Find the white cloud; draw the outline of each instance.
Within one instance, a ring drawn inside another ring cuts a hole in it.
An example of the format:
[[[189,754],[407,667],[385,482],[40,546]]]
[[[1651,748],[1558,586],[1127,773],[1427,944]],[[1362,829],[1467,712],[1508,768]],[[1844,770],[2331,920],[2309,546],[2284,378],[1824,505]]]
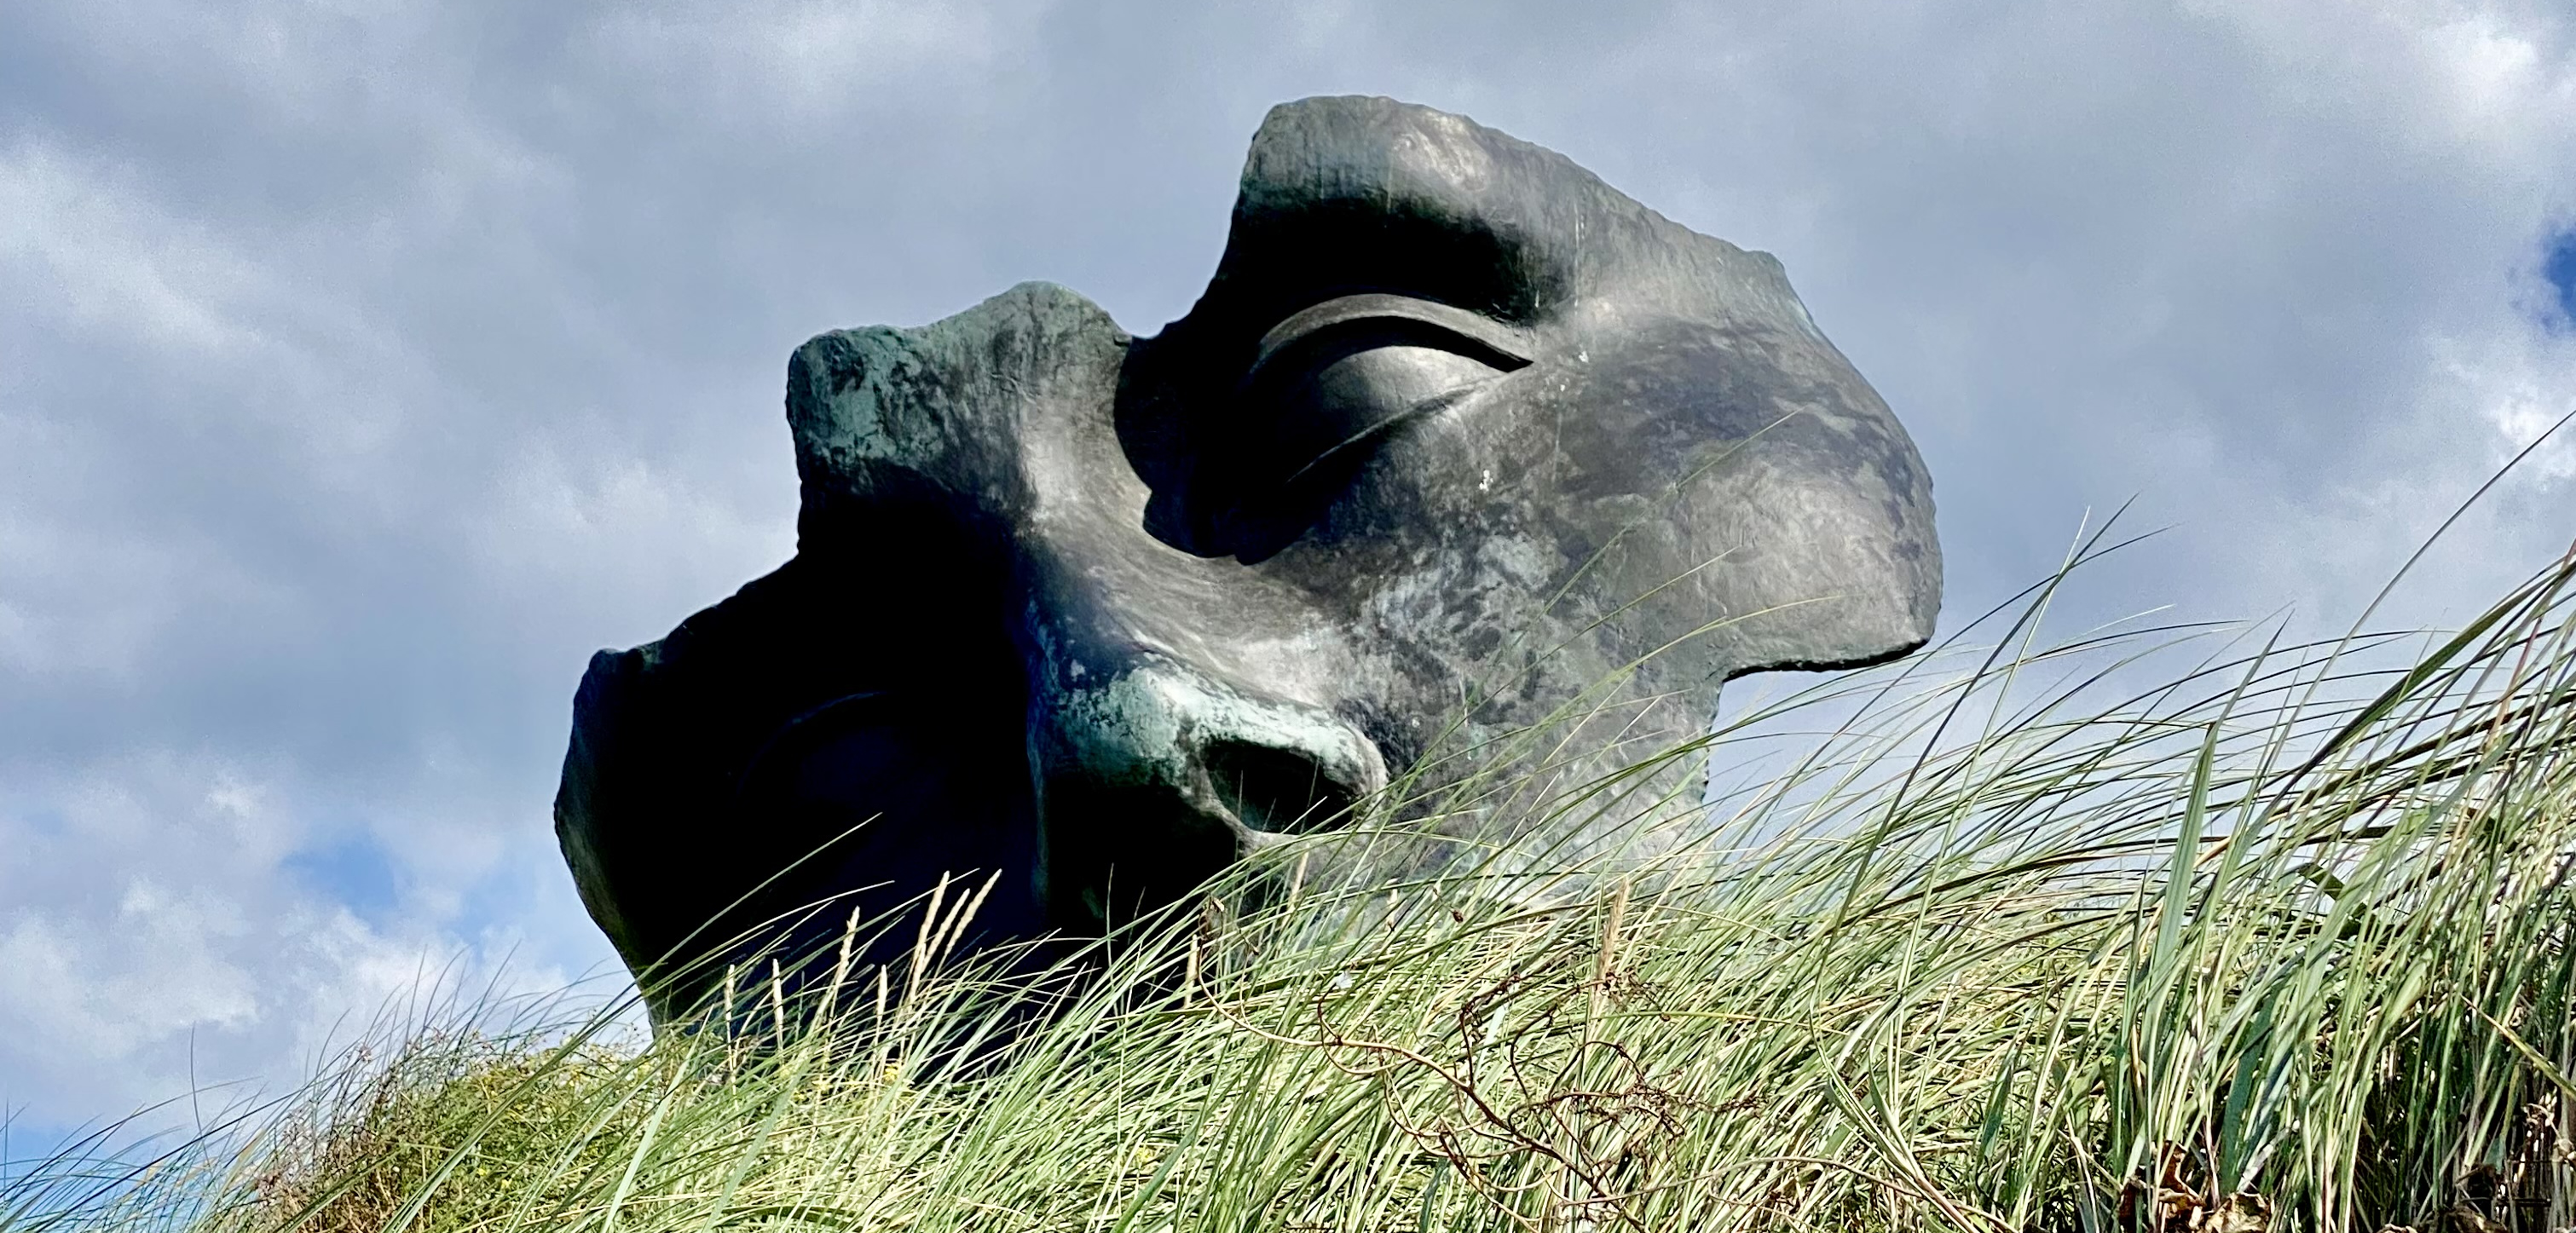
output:
[[[95,770],[93,777],[0,795],[0,847],[13,858],[0,866],[0,1088],[0,1100],[48,1121],[110,1116],[182,1092],[190,1081],[287,1083],[338,1022],[366,1017],[461,957],[467,975],[495,970],[510,939],[501,933],[474,944],[414,912],[372,924],[333,900],[341,889],[299,882],[287,861],[319,828],[252,769],[204,758],[139,760]],[[560,988],[566,974],[540,961],[512,979]]]
[[[227,304],[254,275],[249,265],[185,228],[139,219],[133,183],[118,185],[43,144],[25,142],[0,150],[0,285],[12,287],[20,314],[60,313],[82,327],[144,332],[147,345],[210,357],[235,352],[254,339]]]
[[[889,87],[929,91],[955,88],[1011,59],[1049,6],[1042,0],[989,4],[930,3],[923,0],[742,0],[734,3],[657,3],[616,8],[590,33],[596,47],[611,60],[662,78],[667,90],[697,98],[712,98],[795,124],[828,121],[883,99]],[[952,97],[932,106],[953,107],[972,99]]]
[[[572,689],[592,647],[646,640],[779,560],[793,541],[794,480],[777,408],[784,356],[822,328],[931,319],[1028,276],[1067,281],[1148,330],[1188,306],[1214,262],[1244,141],[1269,102],[1353,89],[1447,106],[1561,150],[1688,225],[1780,254],[1821,322],[1897,407],[1934,462],[1960,614],[2053,565],[2081,511],[2141,496],[2141,521],[2179,530],[2111,575],[2102,606],[2344,618],[2499,459],[2576,401],[2576,340],[2537,324],[2536,245],[2576,212],[2576,32],[2557,4],[1789,5],[1435,3],[1272,7],[778,1],[585,5],[25,0],[0,48],[0,859],[0,1098],[69,1122],[177,1091],[192,1030],[207,1068],[290,1078],[318,1033],[462,951],[482,963],[525,938],[540,977],[605,958],[554,856],[545,822]],[[2563,548],[2575,454],[2559,448],[2428,572],[2429,614]]]
[[[2576,408],[2576,338],[2532,324],[2523,330],[2504,328],[2480,339],[2436,339],[2439,363],[2424,399],[2471,405],[2498,431],[2496,462],[2534,442]],[[2562,429],[2560,437],[2546,445],[2526,465],[2551,481],[2576,476],[2576,434]]]

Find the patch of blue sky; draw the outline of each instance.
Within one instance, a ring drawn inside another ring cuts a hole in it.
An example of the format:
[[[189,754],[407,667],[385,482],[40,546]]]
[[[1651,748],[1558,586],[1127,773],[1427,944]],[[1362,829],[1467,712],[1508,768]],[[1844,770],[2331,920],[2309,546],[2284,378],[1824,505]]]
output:
[[[2557,325],[2563,329],[2576,329],[2576,225],[2552,234],[2545,247],[2542,268],[2543,276],[2555,293],[2555,306],[2558,311]]]
[[[305,849],[290,855],[280,863],[284,871],[317,894],[346,908],[371,925],[381,927],[391,920],[401,902],[407,879],[388,851],[368,834],[357,832],[346,835],[325,846]]]
[[[38,839],[57,839],[66,834],[68,827],[68,817],[61,808],[40,804],[35,804],[23,811],[7,814],[11,821],[25,829]]]

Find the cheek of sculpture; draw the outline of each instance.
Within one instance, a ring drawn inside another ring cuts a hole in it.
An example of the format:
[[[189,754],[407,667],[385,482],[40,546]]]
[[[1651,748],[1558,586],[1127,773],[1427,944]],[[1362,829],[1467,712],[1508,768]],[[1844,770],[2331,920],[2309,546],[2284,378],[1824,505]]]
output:
[[[950,882],[946,907],[974,904],[974,915],[954,943],[971,950],[990,940],[1032,936],[1045,924],[1033,880],[1038,858],[1025,758],[1017,748],[1022,721],[1012,699],[989,690],[954,698],[923,690],[859,693],[809,710],[780,729],[743,770],[734,819],[744,833],[763,835],[777,869],[760,902],[801,905],[786,921],[743,921],[744,928],[763,929],[787,955],[838,954],[847,935],[854,965],[893,962],[915,945],[917,930],[877,930],[871,923],[894,918],[905,901]]]
[[[1839,361],[1790,336],[1716,330],[1701,322],[1647,322],[1560,349],[1573,352],[1486,380],[1378,442],[1301,538],[1263,567],[1318,579],[1366,575],[1365,619],[1416,679],[1411,699],[1431,707],[1439,685],[1471,681],[1486,691],[1478,718],[1500,724],[1529,722],[1631,667],[1660,690],[1697,699],[1726,677],[1766,667],[1844,666],[1894,655],[1928,635],[1939,581],[1918,465],[1889,417],[1801,368],[1832,374]],[[1698,701],[1664,707],[1658,722],[1679,740],[1706,718]]]

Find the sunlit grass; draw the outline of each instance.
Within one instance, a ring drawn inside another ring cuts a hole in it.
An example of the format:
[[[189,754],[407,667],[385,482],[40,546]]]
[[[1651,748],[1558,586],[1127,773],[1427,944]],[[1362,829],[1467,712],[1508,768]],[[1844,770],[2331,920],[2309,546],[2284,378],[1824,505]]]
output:
[[[1663,778],[1648,774],[1518,797],[1497,781],[1439,800],[1543,822],[1598,815],[1593,841],[1559,861],[1532,847],[1392,883],[1350,877],[1352,848],[1394,840],[1357,831],[1307,842],[1214,899],[1034,978],[940,957],[971,886],[914,915],[915,962],[846,973],[821,1002],[794,1005],[745,972],[712,1029],[613,1046],[613,1006],[577,1023],[506,1028],[465,1013],[349,1054],[302,1095],[121,1174],[72,1152],[0,1192],[0,1226],[218,1230],[567,1229],[1272,1230],[2565,1228],[2576,1224],[2576,1031],[2569,1002],[2576,902],[2576,651],[2566,569],[2520,587],[2458,637],[2287,648],[2243,639],[2175,668],[2170,638],[2098,638],[2044,650],[2033,639],[2039,595],[1995,646],[1839,678],[1645,766],[1771,750],[1751,779],[1721,777],[1713,821],[1674,845]],[[1802,715],[1832,720],[1811,736],[1776,736]],[[2156,687],[2106,704],[2116,685],[2145,679]],[[1654,842],[1599,844],[1603,826]]]

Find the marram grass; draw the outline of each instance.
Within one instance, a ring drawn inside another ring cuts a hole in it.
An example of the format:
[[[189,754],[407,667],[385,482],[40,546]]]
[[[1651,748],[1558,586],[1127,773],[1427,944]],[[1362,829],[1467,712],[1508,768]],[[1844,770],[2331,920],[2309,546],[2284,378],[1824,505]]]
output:
[[[2569,932],[2576,919],[2576,652],[2565,568],[2523,586],[2456,638],[2224,650],[2113,706],[2087,702],[2163,662],[2119,638],[2033,651],[2028,612],[1993,655],[1951,672],[1937,659],[1841,679],[1759,717],[1772,731],[1804,714],[1840,717],[1738,789],[1722,773],[1713,829],[1694,843],[1582,856],[1552,878],[1537,860],[1363,886],[1305,874],[1365,835],[1325,840],[1269,871],[1295,893],[1223,897],[1036,978],[941,958],[971,886],[915,911],[916,963],[848,974],[819,1004],[793,1005],[747,973],[713,1029],[608,1045],[611,1009],[566,1027],[508,1027],[471,1013],[346,1056],[302,1094],[129,1170],[67,1152],[0,1189],[0,1227],[233,1230],[1118,1230],[2561,1229],[2576,1225],[2576,1059]],[[1597,814],[1617,784],[1514,807]],[[1749,737],[1732,727],[1711,739],[1723,769]]]

